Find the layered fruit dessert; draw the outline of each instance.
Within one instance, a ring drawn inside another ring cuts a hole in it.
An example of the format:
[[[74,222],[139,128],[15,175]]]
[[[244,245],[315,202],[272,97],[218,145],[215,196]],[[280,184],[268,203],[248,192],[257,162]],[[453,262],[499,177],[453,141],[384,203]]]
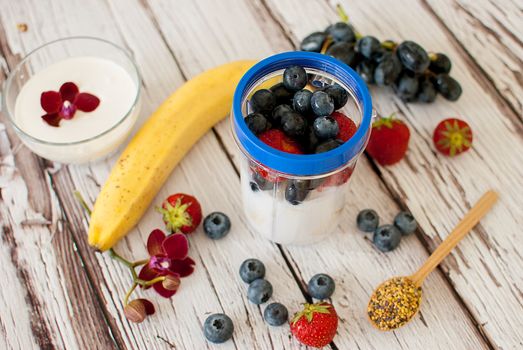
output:
[[[320,240],[333,231],[338,224],[346,199],[346,188],[359,155],[368,137],[368,131],[360,130],[362,110],[355,93],[334,75],[292,63],[251,88],[244,97],[242,120],[248,130],[245,134],[255,144],[250,153],[248,141],[242,142],[235,128],[238,143],[244,154],[240,168],[243,204],[247,221],[254,230],[273,241],[284,244],[306,244]],[[308,53],[299,53],[299,55],[315,55]]]

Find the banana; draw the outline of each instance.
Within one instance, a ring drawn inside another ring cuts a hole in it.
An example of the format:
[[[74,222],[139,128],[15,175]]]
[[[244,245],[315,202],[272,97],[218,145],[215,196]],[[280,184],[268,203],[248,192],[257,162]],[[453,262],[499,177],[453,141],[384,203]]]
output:
[[[91,215],[88,236],[89,244],[101,251],[109,249],[135,226],[149,206],[151,202],[174,168],[196,142],[214,125],[230,113],[234,90],[241,77],[255,62],[247,60],[228,63],[209,70],[188,81],[163,102],[161,106],[155,111],[132,139],[116,163],[96,200]]]

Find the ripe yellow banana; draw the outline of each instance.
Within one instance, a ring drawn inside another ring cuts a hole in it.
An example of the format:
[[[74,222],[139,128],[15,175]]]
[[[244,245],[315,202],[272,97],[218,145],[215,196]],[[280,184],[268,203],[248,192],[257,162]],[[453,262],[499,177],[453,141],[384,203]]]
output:
[[[173,169],[193,145],[214,125],[221,120],[230,112],[234,90],[241,77],[255,62],[246,60],[228,63],[207,71],[188,81],[171,95],[151,116],[130,142],[114,166],[96,201],[91,215],[88,239],[90,245],[102,251],[109,249],[136,225]]]

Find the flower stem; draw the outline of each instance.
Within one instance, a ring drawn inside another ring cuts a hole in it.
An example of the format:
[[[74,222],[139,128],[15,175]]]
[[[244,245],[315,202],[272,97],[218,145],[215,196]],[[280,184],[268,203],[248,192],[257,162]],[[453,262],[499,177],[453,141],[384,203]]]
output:
[[[128,303],[129,298],[134,291],[138,284],[135,281],[133,284],[126,294],[124,300],[124,305],[125,307]]]
[[[142,265],[144,265],[148,263],[149,261],[149,259],[142,259],[144,260],[139,260],[132,263],[132,266],[135,267]]]
[[[114,251],[114,249],[110,247],[109,252],[110,257],[114,259],[119,261],[125,265],[130,268],[133,268],[133,263],[127,260]]]
[[[91,210],[86,202],[79,191],[75,190],[74,193],[74,195],[76,198],[80,203],[84,210],[91,216],[92,212],[92,210]]]

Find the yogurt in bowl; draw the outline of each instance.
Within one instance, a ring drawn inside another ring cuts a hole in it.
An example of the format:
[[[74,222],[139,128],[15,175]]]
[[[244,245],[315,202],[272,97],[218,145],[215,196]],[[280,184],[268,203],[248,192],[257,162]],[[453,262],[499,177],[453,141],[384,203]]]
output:
[[[126,138],[132,129],[139,113],[140,79],[136,66],[124,50],[105,40],[83,37],[76,37],[58,40],[42,46],[31,53],[11,72],[3,92],[3,108],[24,144],[37,154],[47,159],[64,163],[80,163],[94,160],[107,155],[116,149]],[[80,97],[86,97],[89,102],[85,107],[82,102],[87,100]],[[54,98],[49,100],[49,95]]]

